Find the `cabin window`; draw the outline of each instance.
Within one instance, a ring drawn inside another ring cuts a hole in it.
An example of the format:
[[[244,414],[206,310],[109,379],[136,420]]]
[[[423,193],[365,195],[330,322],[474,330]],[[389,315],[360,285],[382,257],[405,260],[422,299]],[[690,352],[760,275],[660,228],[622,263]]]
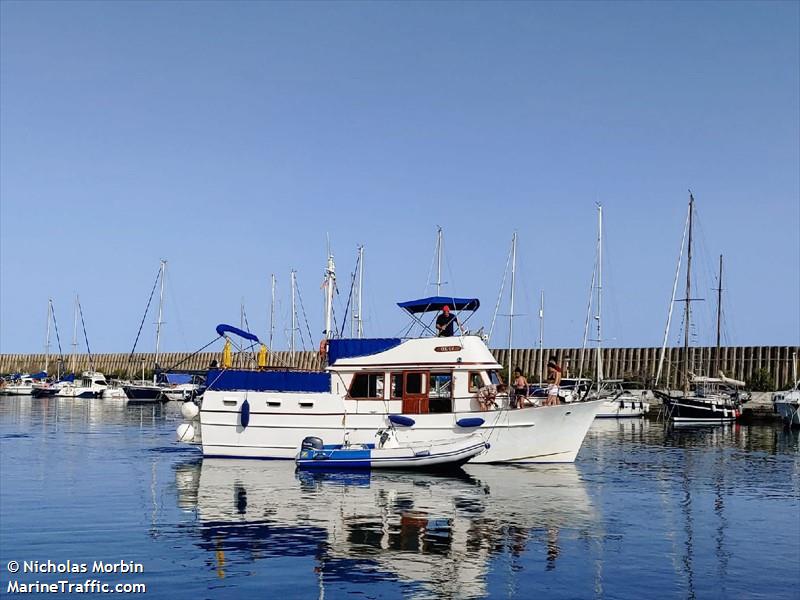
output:
[[[349,397],[359,399],[382,399],[384,387],[384,373],[359,373],[354,375],[350,388]]]
[[[390,397],[393,399],[402,399],[404,386],[403,385],[403,373],[391,373],[391,384]]]
[[[420,395],[424,393],[424,378],[423,373],[407,373],[405,379],[405,386],[404,395]]]
[[[488,373],[490,381],[491,384],[496,386],[500,384],[500,380],[497,371],[493,370],[492,370],[488,372]]]
[[[469,386],[468,390],[470,393],[474,393],[478,391],[485,385],[483,379],[481,372],[469,372]]]
[[[434,413],[439,413],[452,412],[452,373],[431,373],[430,377],[429,406],[429,412]]]

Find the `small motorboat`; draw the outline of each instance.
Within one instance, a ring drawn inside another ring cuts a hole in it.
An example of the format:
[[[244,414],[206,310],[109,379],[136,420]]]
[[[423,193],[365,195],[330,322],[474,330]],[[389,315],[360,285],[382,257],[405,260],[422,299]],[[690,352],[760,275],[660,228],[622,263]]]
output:
[[[790,390],[778,392],[774,393],[772,399],[775,412],[779,414],[784,422],[791,426],[800,426],[800,380],[797,380],[794,387]]]
[[[376,435],[376,444],[349,444],[325,445],[319,437],[305,437],[295,459],[298,469],[309,470],[363,470],[380,468],[385,469],[411,469],[442,470],[458,468],[474,457],[488,449],[489,445],[480,435],[474,434],[456,439],[406,443],[400,443],[397,439],[393,428],[379,430]]]

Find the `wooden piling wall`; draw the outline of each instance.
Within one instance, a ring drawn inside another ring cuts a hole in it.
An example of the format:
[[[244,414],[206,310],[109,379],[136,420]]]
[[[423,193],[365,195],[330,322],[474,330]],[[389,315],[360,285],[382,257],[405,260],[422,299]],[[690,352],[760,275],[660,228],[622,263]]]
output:
[[[765,369],[773,377],[778,390],[793,384],[793,360],[800,360],[800,346],[757,346],[753,347],[722,347],[718,357],[715,347],[693,347],[689,349],[690,370],[697,375],[715,375],[719,369],[728,377],[749,381],[761,369]],[[596,349],[583,351],[579,348],[552,348],[541,351],[536,348],[512,349],[512,365],[522,369],[531,381],[543,380],[545,376],[547,358],[553,354],[565,369],[566,376],[593,376],[595,372]],[[606,348],[601,352],[605,378],[628,378],[652,383],[655,379],[661,352],[660,348]],[[92,354],[93,367],[107,375],[136,378],[141,375],[142,364],[147,372],[151,370],[155,356],[151,353]],[[161,353],[159,362],[163,368],[205,370],[213,360],[222,360],[219,352],[202,352],[197,354],[181,353]],[[45,354],[0,354],[0,373],[37,372],[45,368]],[[321,366],[318,354],[310,351],[296,352],[293,361],[288,351],[277,351],[269,355],[269,365],[291,367],[306,370],[319,370]],[[666,348],[660,386],[679,387],[683,366],[683,348]],[[233,366],[247,368],[255,366],[255,356],[251,354],[235,354]],[[89,355],[78,354],[75,360],[75,372],[90,368]],[[494,349],[493,353],[501,364],[507,365],[508,349]],[[56,359],[51,355],[48,371],[54,375],[58,367]],[[72,371],[70,356],[65,356],[63,370]]]

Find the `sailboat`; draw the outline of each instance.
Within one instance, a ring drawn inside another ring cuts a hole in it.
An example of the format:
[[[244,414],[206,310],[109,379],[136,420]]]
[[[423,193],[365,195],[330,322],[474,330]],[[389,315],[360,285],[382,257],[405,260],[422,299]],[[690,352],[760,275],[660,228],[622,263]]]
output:
[[[589,396],[606,400],[595,418],[619,418],[642,417],[649,411],[649,403],[642,397],[637,397],[624,385],[625,381],[618,379],[613,380],[604,378],[602,355],[602,298],[603,276],[603,207],[598,202],[597,206],[598,216],[598,228],[595,272],[592,278],[592,289],[590,293],[589,307],[584,334],[584,349],[588,334],[589,317],[592,306],[592,292],[596,293],[596,313],[595,317],[596,327],[596,368],[595,391]]]
[[[736,421],[741,415],[741,405],[749,398],[739,390],[745,386],[744,382],[729,378],[720,371],[718,377],[696,375],[691,372],[689,362],[689,333],[691,321],[691,302],[696,300],[691,297],[692,282],[691,275],[693,240],[694,199],[690,191],[687,219],[684,235],[687,239],[687,256],[686,279],[684,302],[684,339],[682,372],[683,386],[681,391],[670,390],[653,392],[662,400],[665,413],[669,420],[675,422],[706,422],[715,423]],[[673,291],[673,299],[670,308],[656,381],[660,378],[671,317],[683,249],[682,243]],[[718,347],[719,345],[719,323],[721,312],[720,303],[718,303]],[[721,294],[721,281],[719,288]]]
[[[156,327],[156,336],[154,366],[154,372],[152,381],[145,379],[144,374],[145,367],[143,360],[141,365],[142,373],[142,379],[122,386],[128,399],[140,402],[155,402],[167,399],[163,396],[164,385],[158,381],[157,372],[160,367],[159,362],[160,336],[163,312],[164,280],[167,260],[161,260],[157,280],[160,285],[159,306]],[[154,284],[147,306],[149,308],[155,288]],[[147,307],[143,321],[147,314]],[[131,358],[134,354],[132,349]]]
[[[104,374],[94,370],[93,358],[89,347],[85,324],[79,298],[76,294],[75,302],[73,336],[73,350],[71,364],[73,375],[76,371],[77,327],[79,315],[81,321],[89,362],[89,370],[82,372],[80,378],[72,377],[65,377],[60,384],[57,384],[57,390],[54,396],[72,398],[100,398],[108,386]]]

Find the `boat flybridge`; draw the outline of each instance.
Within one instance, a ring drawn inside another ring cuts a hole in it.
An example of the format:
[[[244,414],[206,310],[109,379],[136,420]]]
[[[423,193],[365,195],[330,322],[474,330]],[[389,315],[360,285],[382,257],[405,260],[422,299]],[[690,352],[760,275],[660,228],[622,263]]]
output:
[[[370,444],[378,431],[392,428],[401,444],[411,444],[433,440],[458,440],[478,434],[488,445],[488,449],[470,461],[490,463],[573,462],[602,401],[511,409],[507,386],[500,381],[501,367],[481,337],[461,331],[462,335],[449,337],[329,339],[326,348],[327,367],[322,373],[272,369],[250,370],[226,368],[208,370],[206,390],[200,408],[187,402],[181,410],[187,421],[178,428],[179,440],[201,444],[204,456],[293,459],[302,440],[310,436],[321,438],[327,444]],[[446,304],[455,312],[478,310],[479,299],[437,296],[398,304],[429,332],[433,330],[419,316],[440,312]],[[257,336],[225,324],[216,329],[220,335],[234,334],[259,344]]]

